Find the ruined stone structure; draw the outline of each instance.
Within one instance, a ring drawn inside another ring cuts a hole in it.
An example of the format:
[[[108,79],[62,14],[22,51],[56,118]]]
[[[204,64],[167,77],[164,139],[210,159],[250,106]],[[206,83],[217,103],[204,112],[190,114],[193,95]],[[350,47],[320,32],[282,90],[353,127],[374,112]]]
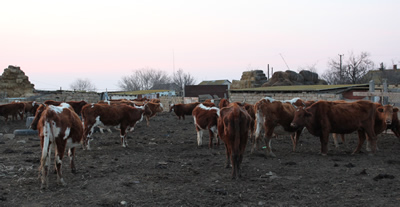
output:
[[[246,71],[242,73],[241,80],[233,80],[230,88],[233,89],[252,88],[259,87],[263,85],[268,80],[263,71],[261,70],[253,70],[251,71]]]
[[[0,77],[0,97],[4,98],[6,97],[10,98],[17,97],[23,97],[32,96],[33,94],[34,86],[35,85],[30,83],[28,76],[26,76],[24,72],[20,69],[20,67],[9,65],[8,68],[4,69],[3,73]]]

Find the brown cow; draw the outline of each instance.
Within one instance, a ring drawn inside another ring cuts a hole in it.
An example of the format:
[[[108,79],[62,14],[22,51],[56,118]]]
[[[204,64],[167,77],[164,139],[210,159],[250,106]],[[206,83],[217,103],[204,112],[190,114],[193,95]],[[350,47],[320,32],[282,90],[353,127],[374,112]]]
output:
[[[251,118],[247,111],[245,110],[236,103],[232,103],[225,107],[220,110],[220,116],[218,120],[218,133],[220,138],[224,141],[226,150],[226,167],[229,167],[230,161],[232,165],[232,179],[236,178],[241,177],[241,168],[240,166],[242,162],[244,152],[246,147],[250,126],[251,128]]]
[[[144,113],[151,113],[149,108],[145,105],[144,109],[137,108],[123,104],[119,105],[111,104],[113,105],[101,104],[88,104],[82,108],[82,120],[84,127],[84,146],[90,149],[90,145],[91,137],[94,131],[94,127],[99,125],[112,126],[118,126],[119,124],[121,141],[123,147],[127,147],[127,138],[126,134],[128,129],[133,130],[137,122],[142,120]]]
[[[86,105],[87,103],[88,102],[81,100],[83,101],[68,101],[64,103],[68,103],[74,110],[78,115],[82,115],[81,114],[82,107]],[[49,105],[53,105],[58,106],[62,103],[64,102],[49,100],[48,100],[44,102],[44,104]]]
[[[358,101],[350,103],[344,103],[338,104],[333,102],[323,101],[319,101],[306,108],[299,106],[296,110],[294,118],[291,124],[292,127],[306,127],[311,134],[320,137],[321,145],[321,154],[326,156],[328,149],[328,145],[329,133],[336,133],[343,134],[350,133],[354,131],[358,131],[359,137],[359,142],[357,147],[353,154],[359,151],[365,139],[365,134],[367,134],[370,139],[372,147],[372,153],[376,153],[376,135],[374,131],[375,119],[377,108],[376,104],[369,101]]]
[[[196,106],[200,104],[199,102],[193,102],[195,103],[183,104],[171,104],[169,111],[170,112],[174,111],[174,112],[178,117],[180,121],[181,117],[185,120],[185,115],[192,115],[193,110]]]
[[[149,120],[150,118],[155,116],[157,112],[162,112],[163,110],[163,105],[160,103],[149,102],[144,105],[150,109],[144,113],[145,116],[147,124],[148,127],[149,125]],[[142,108],[143,110],[145,106],[139,107],[138,105],[137,108]]]
[[[199,104],[194,108],[193,113],[194,122],[197,133],[197,138],[198,146],[202,146],[202,140],[203,130],[207,130],[208,128],[209,134],[209,148],[212,148],[212,142],[214,136],[219,146],[220,142],[217,135],[218,135],[217,128],[217,122],[219,115],[219,111],[220,109],[216,107],[208,107],[202,104]]]
[[[272,136],[276,127],[282,127],[285,132],[290,133],[293,145],[293,151],[295,151],[297,143],[304,127],[293,127],[290,125],[294,117],[295,109],[291,103],[294,103],[294,100],[290,103],[286,101],[283,103],[270,98],[266,97],[257,102],[254,106],[256,119],[255,140],[252,147],[251,152],[254,152],[255,149],[257,149],[257,143],[260,136],[261,129],[265,129],[265,134],[264,139],[266,146],[266,154],[271,156],[276,157],[274,153],[272,152],[271,141]]]
[[[40,105],[37,110],[35,118],[31,125],[31,129],[37,129],[41,142],[42,153],[41,162],[39,169],[41,176],[41,188],[48,188],[48,174],[51,161],[51,150],[53,149],[52,145],[54,144],[55,154],[55,160],[57,175],[57,181],[63,185],[66,185],[62,176],[61,168],[62,166],[62,161],[66,147],[70,150],[68,154],[70,158],[70,164],[71,170],[74,174],[76,170],[74,162],[75,156],[75,147],[80,146],[83,132],[82,124],[78,116],[68,104],[63,103],[59,106],[48,105],[50,106]]]
[[[0,116],[2,116],[6,119],[5,120],[6,125],[8,121],[8,116],[11,115],[13,120],[17,119],[18,120],[17,116],[19,115],[21,119],[22,120],[23,120],[25,108],[25,104],[20,102],[16,103],[12,103],[0,105]]]

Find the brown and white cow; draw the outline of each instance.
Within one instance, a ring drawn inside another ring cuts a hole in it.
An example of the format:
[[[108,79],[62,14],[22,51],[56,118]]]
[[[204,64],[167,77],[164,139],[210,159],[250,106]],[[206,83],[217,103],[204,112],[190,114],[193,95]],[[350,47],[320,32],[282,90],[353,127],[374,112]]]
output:
[[[48,188],[48,177],[51,160],[51,152],[54,144],[55,154],[55,166],[57,173],[57,182],[65,186],[66,184],[62,176],[62,161],[66,148],[69,149],[68,154],[70,158],[70,164],[71,170],[74,174],[76,170],[74,161],[75,157],[75,148],[81,144],[83,131],[82,124],[78,116],[68,104],[63,103],[59,106],[47,105],[40,105],[37,110],[35,117],[31,125],[31,129],[37,129],[41,142],[42,153],[41,162],[39,169],[41,176],[41,188]]]
[[[195,107],[192,114],[194,119],[194,122],[197,133],[197,140],[198,146],[202,146],[202,142],[203,130],[208,130],[209,132],[209,148],[212,148],[213,142],[212,144],[213,136],[216,140],[218,145],[220,144],[219,137],[218,139],[217,122],[218,118],[220,109],[216,107],[208,107],[204,105],[201,103]]]
[[[173,111],[179,119],[180,120],[182,116],[183,121],[184,119],[185,121],[185,115],[192,115],[193,110],[196,106],[200,104],[199,102],[193,102],[195,103],[183,104],[171,104],[169,111],[170,112],[172,112]]]
[[[232,103],[227,106],[222,108],[220,111],[220,116],[218,120],[218,133],[220,138],[224,141],[226,150],[226,167],[229,167],[230,162],[232,165],[232,179],[234,179],[241,176],[241,164],[243,159],[243,155],[245,150],[251,125],[251,118],[247,111],[240,106],[236,103]]]
[[[147,106],[149,110],[148,110],[144,113],[145,119],[146,117],[147,126],[149,126],[149,122],[150,118],[155,116],[158,112],[162,112],[163,110],[163,105],[160,103],[148,102],[141,106],[137,106],[135,105],[136,109],[137,108],[145,109],[144,108],[146,104],[146,108]]]
[[[0,105],[0,116],[2,116],[5,118],[5,122],[7,125],[9,115],[13,116],[12,117],[12,120],[18,120],[17,116],[21,116],[20,117],[22,121],[24,116],[25,107],[24,103],[18,102],[13,102],[15,103],[4,104]]]
[[[68,103],[74,110],[78,115],[82,115],[81,114],[82,107],[86,105],[87,103],[88,102],[81,100],[83,101],[68,101],[64,103]],[[53,105],[58,106],[62,103],[64,102],[49,100],[48,100],[44,102],[44,104],[49,105]]]
[[[273,136],[274,130],[276,130],[276,127],[282,127],[282,131],[290,134],[293,145],[293,151],[295,151],[297,143],[304,127],[293,127],[290,125],[294,117],[295,109],[292,103],[297,102],[297,98],[290,101],[281,102],[268,97],[266,97],[257,102],[254,106],[256,120],[255,139],[251,150],[252,154],[257,148],[257,144],[260,137],[260,133],[263,128],[265,132],[264,139],[266,146],[266,154],[273,157],[276,157],[272,150],[271,143],[271,139]]]
[[[292,127],[306,127],[311,134],[320,137],[321,145],[321,154],[326,156],[328,148],[329,133],[345,134],[357,131],[359,136],[359,140],[357,148],[353,153],[355,153],[359,151],[365,139],[366,133],[371,141],[372,153],[376,153],[376,135],[374,130],[375,124],[375,118],[377,107],[373,102],[367,101],[359,101],[348,103],[343,103],[339,104],[327,101],[318,101],[307,108],[301,107],[297,107],[294,118],[291,124]]]
[[[149,108],[145,105],[144,109],[137,108],[123,104],[119,105],[111,104],[113,105],[101,104],[87,104],[82,109],[82,120],[84,127],[84,146],[88,149],[90,149],[90,145],[91,137],[94,131],[94,127],[99,125],[112,126],[119,126],[120,130],[120,134],[122,146],[125,147],[127,146],[127,135],[126,137],[127,130],[133,131],[134,127],[138,121],[140,121],[143,119],[144,113],[151,113]]]

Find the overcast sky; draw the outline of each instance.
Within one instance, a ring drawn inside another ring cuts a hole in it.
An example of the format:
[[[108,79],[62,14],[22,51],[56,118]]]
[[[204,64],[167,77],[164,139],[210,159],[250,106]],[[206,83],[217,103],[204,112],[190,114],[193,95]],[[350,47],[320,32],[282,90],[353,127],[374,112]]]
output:
[[[277,71],[284,71],[288,69],[298,72],[299,68],[315,65],[320,76],[328,69],[327,63],[330,59],[339,58],[339,54],[344,54],[344,59],[352,52],[357,55],[363,52],[370,52],[370,57],[377,65],[382,62],[389,67],[400,62],[400,28],[399,24],[400,0],[341,0],[329,1],[325,0],[305,1],[297,0],[289,1],[249,0],[243,1],[227,0],[178,1],[172,0],[129,0],[125,1],[81,0],[57,1],[43,0],[31,1],[12,0],[0,2],[0,70],[12,65],[20,66],[36,89],[54,90],[62,88],[68,90],[71,83],[78,78],[89,79],[101,91],[120,90],[118,83],[123,76],[131,75],[134,70],[149,68],[166,71],[170,74],[180,68],[194,76],[198,83],[203,80],[227,79],[231,81],[240,79],[243,71],[260,68],[266,72],[267,63]]]

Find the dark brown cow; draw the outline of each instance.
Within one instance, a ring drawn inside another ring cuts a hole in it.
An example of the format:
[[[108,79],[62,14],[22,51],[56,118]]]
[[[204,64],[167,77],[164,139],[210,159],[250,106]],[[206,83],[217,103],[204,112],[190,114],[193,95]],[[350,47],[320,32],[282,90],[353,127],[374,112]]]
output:
[[[83,101],[68,101],[64,103],[68,103],[74,110],[78,115],[82,115],[81,114],[82,107],[86,105],[87,103],[88,102],[81,100]],[[50,100],[48,100],[43,103],[47,105],[52,105],[59,106],[59,105],[64,102],[62,102]]]
[[[217,122],[219,115],[219,108],[215,107],[208,107],[202,104],[198,104],[194,109],[192,115],[193,113],[194,122],[197,133],[197,138],[198,146],[202,146],[202,142],[203,130],[208,130],[209,132],[209,148],[212,148],[212,142],[214,136],[219,146],[220,142],[218,138],[217,126]]]
[[[119,124],[121,141],[123,147],[127,146],[126,134],[128,129],[133,130],[137,122],[142,120],[144,113],[151,113],[149,108],[145,105],[144,109],[137,108],[123,104],[119,105],[95,104],[88,104],[82,108],[82,119],[84,127],[84,146],[90,149],[90,145],[91,137],[94,131],[94,127],[99,125],[112,126],[118,126]]]
[[[20,102],[16,103],[12,103],[0,105],[0,116],[2,116],[6,119],[5,120],[6,125],[8,121],[8,116],[11,115],[13,120],[17,119],[18,120],[17,116],[19,115],[21,119],[22,120],[23,120],[25,108],[25,104]]]
[[[247,111],[245,110],[236,103],[232,103],[225,107],[220,110],[220,116],[218,120],[218,133],[220,138],[224,141],[226,150],[226,167],[229,167],[230,162],[232,165],[232,179],[236,178],[241,177],[241,164],[243,159],[243,155],[246,147],[249,131],[251,124],[251,118]]]
[[[25,105],[25,113],[27,117],[29,113],[30,114],[35,115],[36,113],[37,108],[41,105],[38,102],[34,101],[29,101],[27,102],[23,102]]]
[[[376,104],[369,101],[358,101],[350,103],[344,103],[338,104],[333,102],[323,101],[319,101],[306,108],[300,107],[296,108],[295,116],[291,124],[292,127],[306,127],[311,134],[320,137],[321,145],[321,154],[326,156],[328,148],[329,133],[333,133],[346,134],[354,131],[358,131],[359,137],[359,142],[357,147],[353,154],[359,151],[365,139],[365,134],[367,134],[371,141],[372,153],[376,153],[376,135],[374,131],[375,119],[377,108]]]
[[[51,150],[53,149],[52,145],[54,144],[55,154],[55,162],[57,174],[57,182],[63,185],[66,185],[62,176],[61,168],[62,166],[62,161],[64,154],[66,148],[70,150],[68,154],[70,158],[70,164],[71,170],[74,174],[76,170],[74,162],[75,154],[75,147],[80,146],[83,132],[82,123],[78,116],[68,104],[63,103],[59,106],[48,105],[50,106],[40,105],[37,110],[35,118],[31,125],[31,129],[37,129],[41,141],[42,155],[39,170],[41,174],[41,188],[48,188],[48,176],[51,160]]]
[[[169,112],[175,111],[174,112],[178,117],[180,121],[181,117],[185,120],[185,115],[192,115],[193,110],[196,106],[200,104],[199,102],[193,102],[195,103],[183,104],[172,104],[170,107]]]
[[[297,143],[304,127],[293,127],[290,125],[294,117],[295,109],[292,103],[294,103],[295,99],[292,101],[286,101],[283,103],[267,97],[260,100],[254,105],[256,121],[256,126],[255,139],[251,152],[257,149],[257,145],[260,135],[261,130],[264,129],[265,133],[264,139],[266,146],[266,154],[275,157],[275,154],[272,152],[271,141],[272,136],[276,127],[282,127],[284,131],[290,134],[292,140],[293,146],[293,151],[295,151]]]

